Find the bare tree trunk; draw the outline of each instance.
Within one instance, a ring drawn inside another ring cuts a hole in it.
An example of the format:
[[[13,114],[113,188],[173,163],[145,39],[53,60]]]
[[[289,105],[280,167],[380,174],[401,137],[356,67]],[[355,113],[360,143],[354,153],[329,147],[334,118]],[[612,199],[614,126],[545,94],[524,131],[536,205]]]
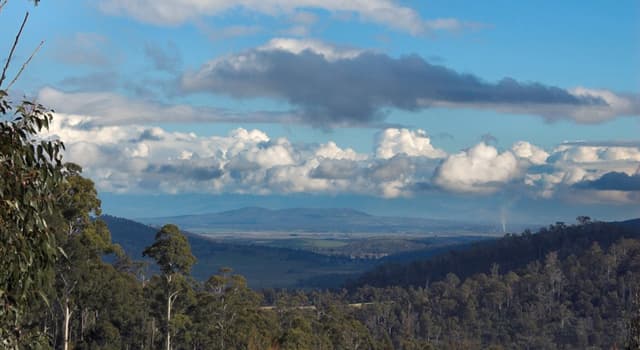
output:
[[[168,295],[167,304],[167,315],[166,346],[166,350],[171,350],[171,337],[170,333],[171,333],[170,327],[171,315],[172,306],[177,297],[180,292],[171,292],[171,288],[172,276],[168,274],[167,279],[167,291]]]
[[[170,341],[170,330],[171,310],[171,294],[168,295],[167,304],[167,322],[166,341],[166,350],[171,350]]]
[[[63,331],[64,337],[63,335],[64,340],[63,347],[64,350],[68,350],[69,348],[69,336],[70,330],[69,326],[70,324],[71,312],[69,306],[69,298],[65,296],[64,309],[64,327]]]

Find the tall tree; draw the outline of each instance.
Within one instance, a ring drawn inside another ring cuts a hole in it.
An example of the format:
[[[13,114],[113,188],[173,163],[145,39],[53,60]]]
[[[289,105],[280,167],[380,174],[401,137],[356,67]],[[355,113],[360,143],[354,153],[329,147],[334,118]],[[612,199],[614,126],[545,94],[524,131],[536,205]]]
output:
[[[55,190],[64,180],[61,158],[62,142],[38,139],[38,133],[49,126],[52,116],[49,110],[40,105],[27,102],[23,102],[13,109],[7,98],[7,92],[0,90],[0,265],[2,269],[0,276],[0,344],[7,349],[17,348],[21,344],[46,341],[38,338],[38,332],[32,332],[24,317],[30,305],[43,296],[42,292],[52,281],[52,271],[57,252],[54,234],[47,220],[57,209],[56,204]]]
[[[38,344],[47,344],[43,331],[35,330],[35,325],[27,321],[28,310],[36,304],[41,305],[41,301],[47,302],[42,291],[52,285],[52,270],[57,253],[54,236],[45,218],[55,211],[54,189],[63,181],[60,153],[63,147],[61,142],[38,139],[37,135],[43,129],[47,129],[52,117],[50,111],[38,104],[23,102],[16,106],[9,102],[7,90],[3,85],[14,54],[29,15],[26,13],[9,50],[0,71],[0,265],[3,269],[0,273],[0,346],[6,349],[14,349],[20,347],[34,347]],[[12,86],[38,49],[36,49],[7,86]],[[6,4],[6,0],[0,2],[0,12]],[[40,0],[34,0],[36,6]]]
[[[195,257],[192,255],[190,246],[187,239],[180,231],[176,225],[168,224],[161,228],[161,229],[156,235],[154,244],[148,247],[144,250],[143,255],[153,258],[159,266],[163,274],[164,288],[166,295],[166,321],[165,340],[166,350],[171,350],[171,326],[172,308],[181,291],[180,284],[184,281],[185,275],[189,274],[192,266],[196,261]]]
[[[104,254],[113,251],[109,232],[104,223],[91,220],[101,213],[99,200],[93,182],[80,176],[81,168],[77,165],[68,162],[65,166],[66,171],[66,182],[60,186],[58,201],[59,213],[56,221],[57,237],[58,244],[64,253],[56,267],[56,276],[58,287],[58,300],[62,312],[63,350],[69,349],[70,341],[70,323],[74,307],[72,294],[78,294],[84,286],[78,284],[83,282],[87,285],[88,278],[96,269],[100,269],[104,264],[101,259]],[[81,327],[81,337],[85,327]]]

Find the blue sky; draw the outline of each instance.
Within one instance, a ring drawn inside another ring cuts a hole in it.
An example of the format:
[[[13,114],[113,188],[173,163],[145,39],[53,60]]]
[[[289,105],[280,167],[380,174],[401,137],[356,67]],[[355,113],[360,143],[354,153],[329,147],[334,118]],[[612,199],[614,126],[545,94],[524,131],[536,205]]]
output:
[[[528,3],[508,1],[456,1],[178,0],[152,0],[43,1],[35,9],[29,1],[10,0],[2,9],[0,52],[7,52],[26,10],[31,14],[9,72],[12,77],[42,39],[46,43],[10,91],[14,98],[30,97],[55,109],[57,122],[49,134],[68,143],[67,160],[79,163],[96,183],[108,213],[127,216],[216,211],[254,204],[270,207],[316,206],[351,207],[381,214],[452,218],[463,215],[475,221],[498,221],[506,212],[512,221],[524,223],[569,220],[580,214],[607,220],[640,216],[640,68],[640,3],[636,1],[541,1]],[[173,201],[182,203],[178,209],[158,203]]]

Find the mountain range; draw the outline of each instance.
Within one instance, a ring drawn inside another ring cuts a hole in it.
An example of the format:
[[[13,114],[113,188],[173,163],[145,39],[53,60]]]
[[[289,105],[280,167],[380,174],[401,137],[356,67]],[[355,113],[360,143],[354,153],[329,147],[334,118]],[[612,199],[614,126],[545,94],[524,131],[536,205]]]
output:
[[[270,231],[291,232],[315,232],[319,233],[328,232],[351,233],[407,233],[411,234],[474,233],[498,233],[499,229],[496,225],[471,223],[460,221],[417,218],[382,216],[376,216],[352,209],[344,208],[309,208],[269,209],[258,207],[247,207],[239,209],[215,213],[149,218],[140,218],[136,220],[142,223],[153,226],[160,226],[166,223],[173,223],[185,230],[198,233],[217,232],[266,232]]]

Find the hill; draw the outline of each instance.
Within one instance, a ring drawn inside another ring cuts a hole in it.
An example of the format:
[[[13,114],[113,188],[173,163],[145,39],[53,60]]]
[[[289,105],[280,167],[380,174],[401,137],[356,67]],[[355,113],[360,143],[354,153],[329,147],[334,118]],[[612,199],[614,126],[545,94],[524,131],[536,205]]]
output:
[[[247,207],[240,209],[216,213],[152,218],[142,218],[137,220],[148,225],[159,226],[170,222],[192,232],[247,231],[331,232],[406,233],[440,233],[497,232],[497,228],[491,225],[468,223],[456,221],[398,217],[375,216],[356,210],[345,208],[297,208],[273,210],[257,207]]]
[[[640,219],[621,222],[590,222],[574,225],[567,225],[560,223],[541,229],[535,234],[527,230],[521,234],[508,234],[499,239],[481,241],[458,247],[454,250],[446,248],[448,252],[425,259],[416,260],[406,263],[391,262],[379,265],[348,284],[349,288],[354,288],[367,285],[379,287],[394,286],[423,286],[431,281],[442,280],[447,274],[452,273],[463,279],[478,273],[488,273],[494,265],[501,271],[517,270],[534,261],[541,261],[549,252],[557,252],[560,258],[581,254],[595,242],[604,250],[621,238],[640,238]]]

